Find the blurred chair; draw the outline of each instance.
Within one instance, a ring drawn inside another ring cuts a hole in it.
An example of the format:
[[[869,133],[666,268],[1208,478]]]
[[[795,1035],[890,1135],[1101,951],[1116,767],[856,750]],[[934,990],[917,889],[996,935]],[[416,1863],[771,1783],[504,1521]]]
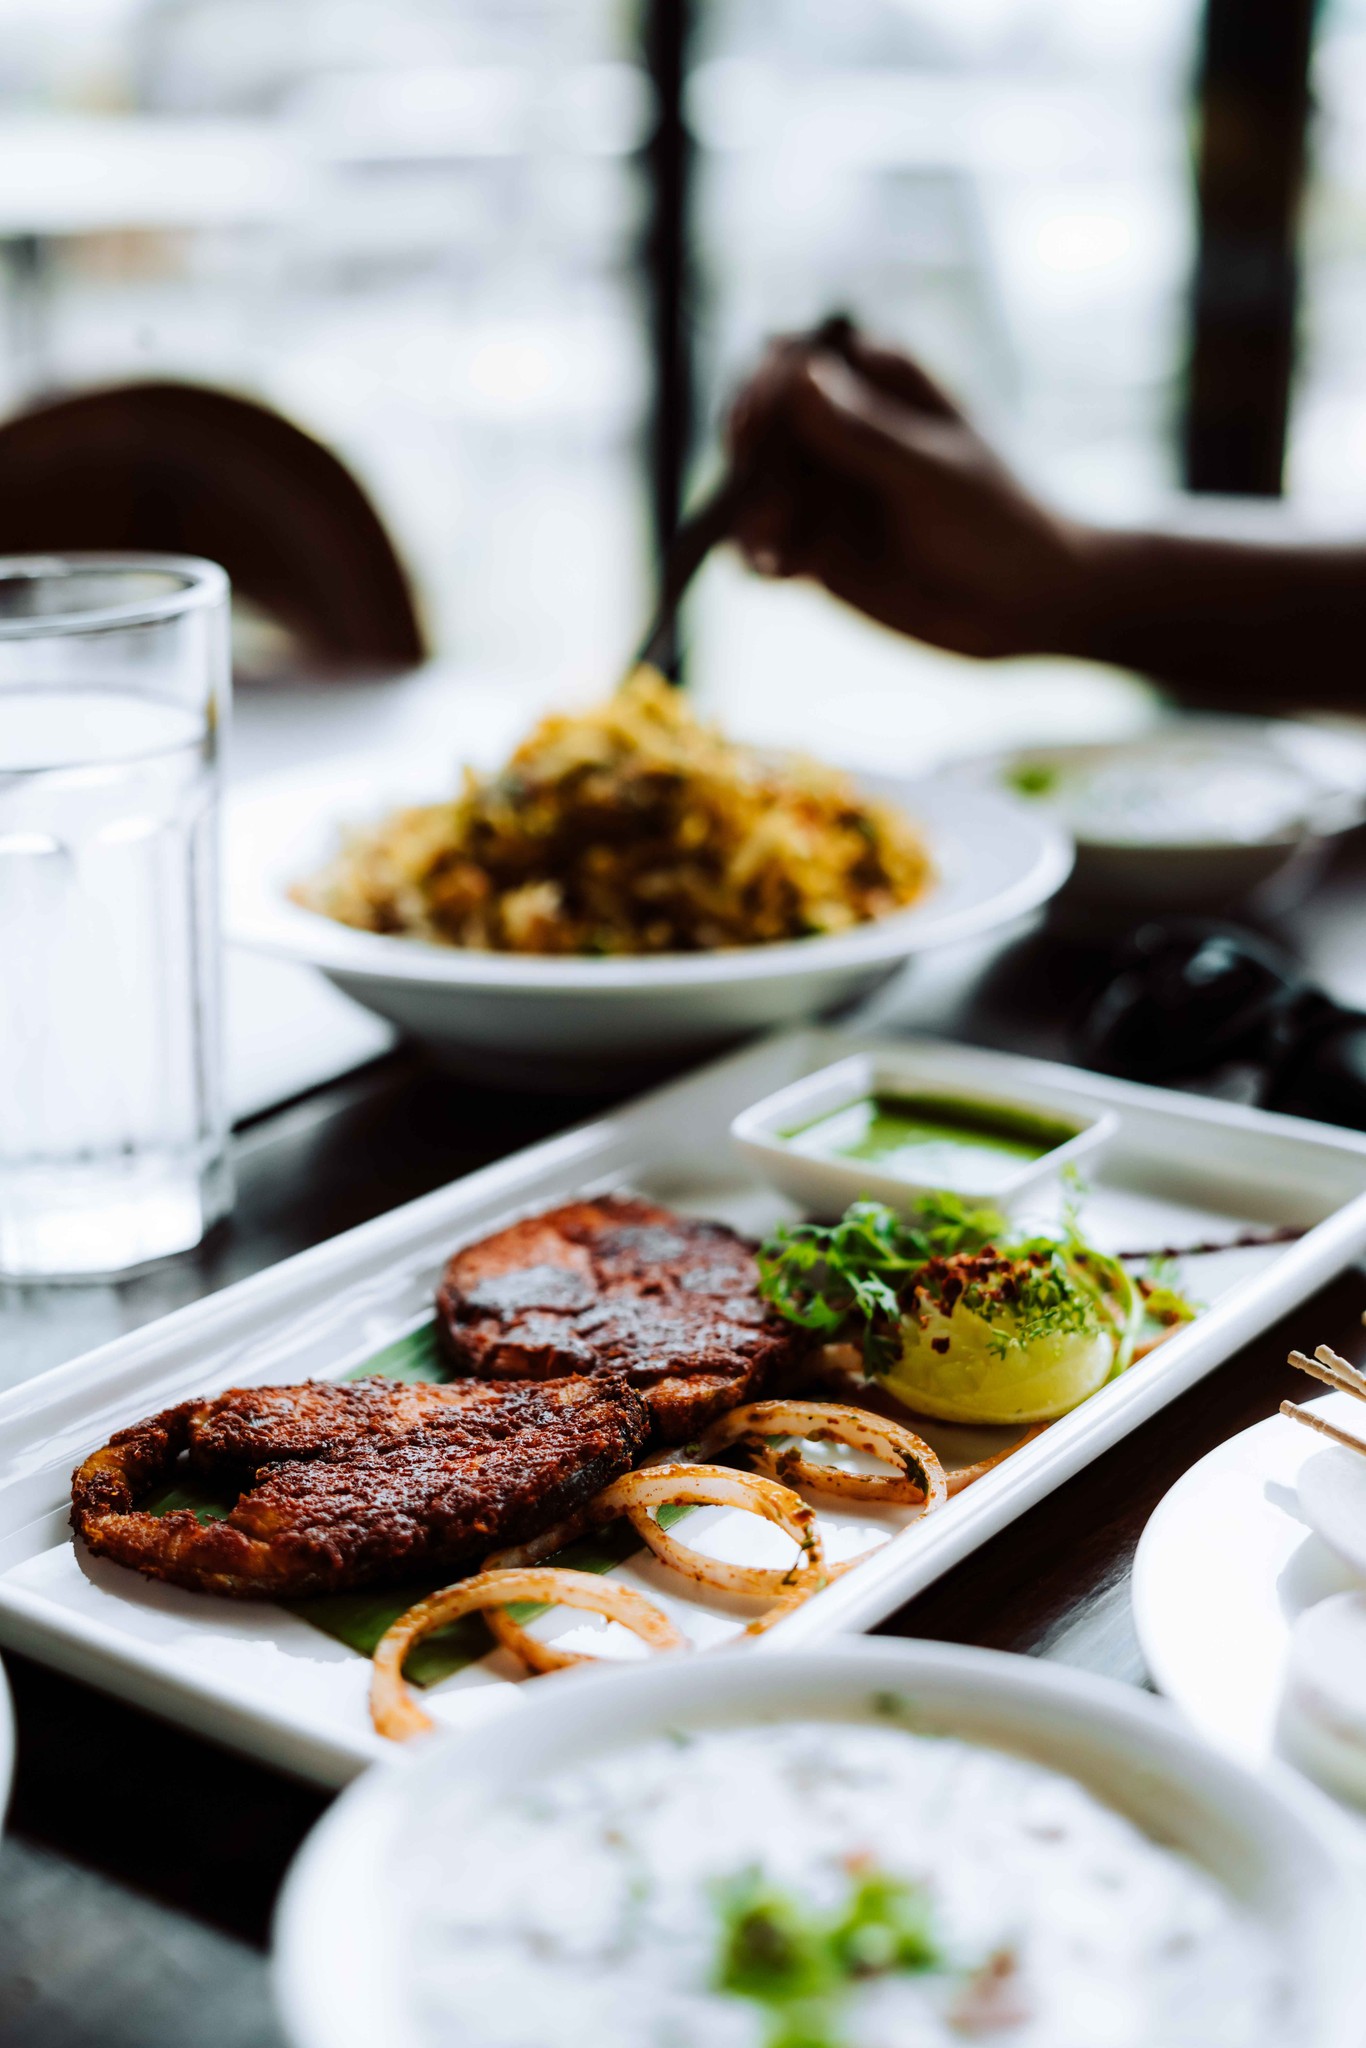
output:
[[[338,457],[279,415],[250,400],[195,385],[159,382],[104,388],[49,401],[0,424],[0,554],[77,550],[148,550],[203,555],[224,565],[239,596],[287,633],[306,667],[369,668],[410,667],[427,653],[408,580],[391,541],[363,490]]]

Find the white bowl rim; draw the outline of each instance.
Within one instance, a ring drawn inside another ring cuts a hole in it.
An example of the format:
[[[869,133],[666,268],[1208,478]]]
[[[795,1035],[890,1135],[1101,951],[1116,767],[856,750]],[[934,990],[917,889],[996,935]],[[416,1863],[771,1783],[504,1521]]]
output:
[[[1074,844],[1065,824],[999,791],[955,791],[955,804],[989,809],[1026,827],[1034,842],[1033,857],[1006,886],[970,905],[936,911],[934,892],[913,906],[842,933],[716,952],[607,959],[557,958],[485,953],[357,930],[273,894],[268,904],[243,907],[229,890],[225,935],[236,944],[299,960],[346,979],[484,989],[523,994],[582,993],[608,997],[824,975],[894,963],[915,953],[1001,927],[1050,900],[1074,865]],[[229,814],[243,817],[300,786],[300,776],[293,773],[252,781],[230,795]],[[904,801],[914,810],[919,785],[907,781]],[[358,772],[354,762],[334,764],[334,772]]]
[[[647,1711],[655,1694],[666,1718],[725,1715],[728,1702],[741,1719],[748,1705],[756,1717],[799,1718],[803,1683],[848,1677],[851,1700],[869,1689],[913,1687],[918,1679],[960,1684],[992,1706],[1048,1707],[1090,1716],[1104,1745],[1118,1752],[1129,1742],[1145,1754],[1149,1770],[1199,1786],[1207,1804],[1238,1815],[1265,1844],[1317,1860],[1342,1935],[1354,1899],[1340,1840],[1328,1826],[1322,1807],[1289,1771],[1257,1775],[1213,1749],[1167,1704],[1131,1686],[1065,1665],[994,1650],[914,1639],[845,1637],[817,1649],[677,1665],[669,1658],[616,1670],[582,1668],[539,1680],[524,1708],[463,1733],[440,1733],[371,1768],[344,1793],[309,1836],[288,1874],[275,1913],[272,1948],[277,2006],[295,2048],[364,2048],[364,2025],[349,2034],[321,2024],[314,1989],[319,1980],[319,1950],[336,1931],[336,1893],[350,1842],[380,1828],[399,1773],[446,1771],[454,1759],[466,1778],[477,1779],[482,1751],[499,1749],[513,1729],[534,1770],[538,1717],[550,1743],[565,1721],[594,1724],[596,1747],[611,1740],[614,1704],[629,1715],[634,1700]],[[1326,2011],[1331,2027],[1319,2030],[1305,2048],[1338,2048],[1354,2035],[1339,2030],[1357,1980],[1355,1965],[1350,1980],[1343,1970]],[[784,1699],[796,1701],[790,1717],[780,1711]]]
[[[1249,760],[1273,760],[1297,773],[1309,794],[1317,784],[1320,795],[1319,813],[1250,840],[1214,836],[1170,837],[1149,840],[1110,836],[1092,826],[1071,827],[1077,849],[1084,854],[1160,859],[1224,857],[1231,862],[1300,846],[1310,840],[1333,837],[1360,824],[1366,799],[1350,780],[1332,785],[1276,745],[1277,732],[1308,728],[1326,739],[1332,736],[1303,719],[1207,712],[1173,714],[1129,736],[1080,741],[1043,741],[966,756],[951,767],[978,786],[998,787],[1010,768],[1035,763],[1083,766],[1113,759],[1220,746],[1230,755]],[[1366,741],[1353,733],[1347,742],[1366,760]],[[1064,815],[1045,799],[1030,798],[1041,809]]]

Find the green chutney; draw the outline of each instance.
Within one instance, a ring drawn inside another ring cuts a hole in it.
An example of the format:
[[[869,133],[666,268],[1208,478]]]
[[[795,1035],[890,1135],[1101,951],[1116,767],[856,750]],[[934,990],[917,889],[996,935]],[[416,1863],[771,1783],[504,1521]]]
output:
[[[783,1141],[806,1156],[867,1165],[882,1175],[948,1191],[987,1194],[1004,1185],[1021,1166],[1038,1160],[1078,1135],[1078,1126],[1015,1106],[951,1097],[877,1092],[782,1134]]]

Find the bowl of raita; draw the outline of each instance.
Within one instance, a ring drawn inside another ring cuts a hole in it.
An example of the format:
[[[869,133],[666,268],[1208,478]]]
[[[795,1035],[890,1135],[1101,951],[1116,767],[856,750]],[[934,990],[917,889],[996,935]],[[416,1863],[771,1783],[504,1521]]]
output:
[[[1360,2008],[1360,1968],[1349,1932],[1355,1898],[1310,1795],[1292,1784],[1257,1779],[1209,1751],[1162,1707],[1137,1691],[1029,1659],[924,1643],[857,1642],[819,1652],[656,1661],[629,1672],[548,1679],[522,1708],[461,1739],[430,1737],[347,1792],[307,1843],[285,1889],[278,1925],[277,1991],[294,2048],[439,2048],[908,2048],[957,2048],[969,2038],[1011,2048],[1227,2048],[1348,2048]]]

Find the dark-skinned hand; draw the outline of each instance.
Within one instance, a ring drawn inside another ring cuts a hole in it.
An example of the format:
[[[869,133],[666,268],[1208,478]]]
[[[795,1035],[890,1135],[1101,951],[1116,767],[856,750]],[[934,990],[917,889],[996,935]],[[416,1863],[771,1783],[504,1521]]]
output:
[[[1081,637],[1091,530],[1058,515],[1023,487],[942,389],[914,361],[850,331],[837,350],[802,336],[774,344],[734,405],[730,423],[731,459],[752,477],[734,535],[750,565],[762,574],[809,578],[888,627],[961,653],[991,657],[1053,650]]]

